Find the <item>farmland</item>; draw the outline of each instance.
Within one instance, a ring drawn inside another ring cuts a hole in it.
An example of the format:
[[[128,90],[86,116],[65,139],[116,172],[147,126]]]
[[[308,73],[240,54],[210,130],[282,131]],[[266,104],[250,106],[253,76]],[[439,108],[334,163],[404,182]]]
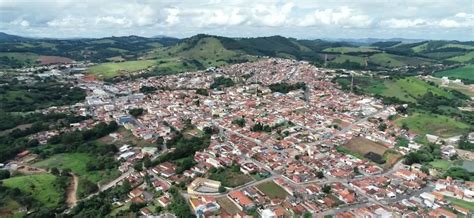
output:
[[[141,70],[146,69],[156,64],[156,60],[137,60],[139,61],[135,61],[117,62],[119,63],[112,62],[99,64],[89,68],[89,72],[100,77],[107,78],[109,78],[121,75],[124,72],[132,72]]]
[[[461,55],[449,58],[450,59],[446,59],[449,60],[459,62],[468,62],[473,60],[474,58],[474,51],[471,51],[471,52]]]
[[[62,194],[63,190],[58,190],[55,184],[56,177],[50,174],[37,174],[33,175],[20,176],[11,178],[3,180],[4,187],[13,188],[18,188],[22,192],[30,194],[35,199],[47,207],[54,207],[58,205]]]
[[[370,47],[334,47],[332,48],[328,48],[323,50],[324,52],[339,53],[343,53],[341,54],[348,53],[364,53],[373,52],[377,52],[379,51],[375,49]]]
[[[437,77],[444,77],[444,76],[448,77],[452,79],[460,79],[473,80],[474,82],[474,64],[470,64],[465,66],[457,68],[444,71],[436,72],[434,75]]]
[[[268,182],[260,184],[256,186],[257,188],[271,199],[277,198],[281,199],[285,199],[289,194],[280,186],[274,182],[272,181],[273,182]]]
[[[405,125],[412,131],[422,135],[427,134],[432,134],[444,137],[449,137],[467,132],[469,128],[469,125],[446,116],[424,113],[415,113],[405,118],[401,118],[396,120],[396,124],[400,126]]]

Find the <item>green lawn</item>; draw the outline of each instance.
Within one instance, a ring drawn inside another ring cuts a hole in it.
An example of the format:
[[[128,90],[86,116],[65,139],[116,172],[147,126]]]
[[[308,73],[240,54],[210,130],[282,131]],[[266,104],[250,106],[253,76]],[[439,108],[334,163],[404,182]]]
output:
[[[128,72],[132,72],[142,70],[154,65],[156,65],[156,60],[139,60],[137,61],[133,61],[117,62],[119,63],[112,62],[99,64],[89,68],[89,72],[93,74],[97,75],[101,77],[109,78],[113,77],[118,76],[125,71]]]
[[[109,180],[114,177],[118,175],[116,170],[106,171],[86,171],[86,163],[96,161],[96,157],[89,154],[83,153],[63,153],[52,156],[47,159],[41,161],[34,164],[35,167],[46,168],[56,167],[62,169],[71,169],[71,171],[77,175],[82,179],[86,179],[92,182],[97,183],[101,181]]]
[[[446,169],[447,171],[450,166],[451,166],[451,162],[447,160],[437,160],[433,161],[429,163],[432,167],[440,169],[445,171]]]
[[[470,64],[459,68],[452,69],[444,71],[436,72],[434,75],[437,77],[443,77],[445,76],[451,78],[459,79],[463,79],[474,80],[474,64]]]
[[[284,199],[289,195],[283,188],[274,182],[272,181],[273,182],[268,182],[260,184],[256,186],[258,189],[264,193],[271,199],[277,198]]]
[[[223,186],[230,187],[236,187],[247,183],[253,180],[251,176],[244,174],[240,171],[236,172],[232,171],[232,169],[231,168],[227,168],[222,171],[214,173],[209,176],[210,179],[220,181]]]
[[[469,125],[453,119],[449,117],[440,115],[436,115],[427,113],[415,113],[405,118],[401,118],[396,120],[396,124],[400,126],[406,124],[410,130],[423,135],[428,134],[432,134],[444,137],[448,137],[462,134],[468,132],[469,129]]]
[[[14,177],[7,179],[3,180],[4,186],[11,188],[18,188],[22,192],[26,193],[31,194],[33,198],[37,200],[43,204],[47,207],[53,207],[57,206],[62,195],[65,190],[59,190],[55,187],[56,181],[55,183],[56,178],[54,175],[48,174],[33,174],[35,175],[30,175]]]
[[[472,212],[474,211],[474,203],[472,202],[465,201],[460,199],[453,198],[451,197],[445,196],[445,199],[451,203],[451,204],[455,205],[468,209]]]

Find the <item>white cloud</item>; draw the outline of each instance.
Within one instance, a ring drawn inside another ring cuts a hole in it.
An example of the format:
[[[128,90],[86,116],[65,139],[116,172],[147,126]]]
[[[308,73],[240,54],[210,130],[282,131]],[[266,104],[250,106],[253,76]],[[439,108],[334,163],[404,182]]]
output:
[[[282,26],[290,22],[289,16],[292,11],[294,7],[294,4],[290,2],[291,3],[287,3],[280,7],[273,5],[267,5],[259,4],[252,8],[251,10],[253,22],[259,25],[267,26],[271,27]]]
[[[301,26],[333,25],[347,28],[354,27],[358,28],[367,27],[372,24],[372,19],[368,16],[364,14],[356,14],[354,9],[347,7],[340,7],[342,8],[334,9],[316,10],[313,12],[308,14],[298,21],[298,25]]]
[[[241,13],[239,9],[235,8],[236,9],[229,9],[207,10],[201,10],[196,13],[194,20],[198,26],[204,27],[211,26],[233,26],[242,24],[246,21],[247,17]]]
[[[85,20],[81,18],[78,18],[70,16],[65,16],[67,17],[56,19],[54,19],[47,22],[47,25],[51,27],[64,28],[69,28],[84,27],[86,24]]]
[[[461,27],[461,24],[458,22],[454,20],[450,19],[444,19],[439,22],[439,26],[447,28],[454,28]]]
[[[21,18],[10,22],[11,25],[20,26],[24,28],[29,27],[30,25],[29,21],[25,20],[22,18]]]
[[[429,22],[423,19],[418,18],[416,19],[400,19],[392,18],[381,22],[380,28],[381,27],[385,27],[397,29],[410,28],[414,28],[426,26],[430,24]]]
[[[168,26],[172,26],[178,24],[180,20],[179,13],[180,15],[180,10],[177,8],[168,8],[164,10],[167,11],[168,14],[165,20],[166,25]]]
[[[132,24],[132,22],[128,19],[124,17],[106,16],[102,17],[100,17],[96,18],[96,22],[94,23],[98,24],[115,25],[113,26],[117,25],[123,27],[130,27]]]

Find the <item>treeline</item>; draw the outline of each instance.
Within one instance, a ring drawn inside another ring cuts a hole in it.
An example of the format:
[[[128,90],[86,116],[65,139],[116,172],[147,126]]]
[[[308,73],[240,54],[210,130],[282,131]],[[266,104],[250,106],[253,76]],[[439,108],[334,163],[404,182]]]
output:
[[[118,130],[119,126],[114,120],[108,124],[104,122],[102,122],[90,129],[81,131],[76,131],[65,133],[52,137],[48,141],[48,143],[53,144],[60,144],[58,143],[67,144],[80,144],[84,142],[100,138],[105,136]]]
[[[176,149],[172,152],[167,153],[160,156],[154,161],[154,165],[168,161],[172,161],[177,160],[182,158],[193,157],[196,151],[202,150],[208,147],[210,143],[210,134],[206,133],[201,137],[194,137],[188,138],[183,136],[182,133],[178,132],[175,137],[171,140],[167,142],[167,146],[171,147]],[[182,172],[188,168],[192,167],[192,163],[187,162],[190,163],[185,165],[187,167],[182,167]]]
[[[33,111],[53,106],[70,105],[84,100],[86,96],[85,91],[77,87],[75,87],[71,84],[65,84],[50,80],[38,82],[30,84],[21,84],[16,79],[12,79],[6,86],[0,86],[0,101],[2,102],[0,105],[0,110],[8,112],[22,112]]]
[[[31,127],[26,128],[22,129],[16,129],[7,133],[0,135],[0,153],[3,155],[0,155],[0,162],[6,161],[15,157],[15,155],[22,151],[26,149],[33,148],[39,145],[38,140],[34,139],[31,140],[27,138],[27,136],[43,131],[49,130],[53,126],[58,127],[67,126],[71,123],[78,122],[82,120],[87,119],[87,117],[77,116],[65,114],[38,114],[38,116],[31,116],[23,117],[19,118],[15,116],[10,116],[15,122],[19,120],[19,122],[34,121]],[[11,120],[11,119],[0,114],[0,120],[7,121]]]
[[[236,84],[234,82],[231,78],[223,77],[217,77],[213,79],[215,80],[214,81],[210,86],[211,89],[226,87],[230,87]]]
[[[298,83],[291,84],[285,83],[277,83],[269,85],[269,89],[270,88],[272,92],[278,92],[286,94],[287,93],[291,91],[299,89],[306,90],[306,84],[302,82],[298,82]]]

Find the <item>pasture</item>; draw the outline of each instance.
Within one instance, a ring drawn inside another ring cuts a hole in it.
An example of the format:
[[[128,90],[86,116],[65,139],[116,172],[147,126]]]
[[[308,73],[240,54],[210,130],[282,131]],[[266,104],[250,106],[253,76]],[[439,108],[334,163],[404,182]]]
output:
[[[462,79],[473,80],[474,82],[474,64],[470,64],[465,66],[457,68],[444,71],[436,72],[434,75],[437,77],[445,77],[445,76],[452,79]],[[474,57],[474,56],[472,57],[473,59]]]
[[[89,73],[93,74],[99,77],[106,78],[111,78],[117,76],[119,76],[126,72],[133,72],[149,68],[150,67],[156,65],[156,60],[139,60],[137,61],[131,61],[119,62],[115,63],[115,62],[104,63],[93,66],[88,69]]]
[[[3,180],[3,185],[9,188],[18,188],[21,192],[29,194],[36,200],[37,200],[45,206],[48,207],[54,207],[58,205],[64,190],[59,190],[56,186],[56,176],[49,174],[39,174],[29,175],[14,177],[7,179]]]
[[[431,134],[443,137],[449,137],[462,134],[468,132],[469,128],[469,125],[446,116],[426,113],[415,113],[405,118],[400,118],[395,121],[397,125],[401,126],[405,125],[412,131],[422,135]]]

